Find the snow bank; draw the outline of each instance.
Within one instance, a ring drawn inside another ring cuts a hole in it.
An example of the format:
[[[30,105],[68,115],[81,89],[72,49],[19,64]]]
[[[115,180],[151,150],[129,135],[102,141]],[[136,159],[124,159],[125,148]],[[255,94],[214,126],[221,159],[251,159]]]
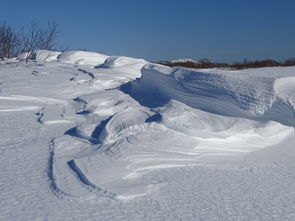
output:
[[[181,102],[189,106],[213,113],[226,116],[243,117],[254,119],[274,120],[289,125],[295,125],[293,118],[295,114],[293,93],[295,87],[292,80],[284,78],[277,79],[276,77],[267,77],[260,73],[250,76],[229,71],[225,74],[218,73],[202,72],[190,69],[180,68],[166,68],[156,65],[146,65],[142,70],[142,78],[127,86],[127,90],[135,97],[140,98],[143,105],[150,106],[157,106],[162,103],[166,103],[171,99]]]
[[[286,102],[287,102],[293,107],[295,107],[295,97],[294,99],[295,91],[295,77],[284,77],[286,78],[282,78],[276,79],[274,86],[274,89],[277,96]]]
[[[144,65],[148,64],[148,62],[142,59],[133,58],[129,57],[121,56],[109,56],[102,65],[96,66],[96,68],[100,68],[113,69],[119,70],[122,72],[128,72],[136,74],[140,74],[141,69],[145,66]]]
[[[99,65],[104,63],[104,61],[109,57],[106,55],[102,54],[93,52],[81,51],[67,51],[63,53],[58,57],[58,61],[66,63],[68,63],[80,65],[85,65],[94,66]]]
[[[56,61],[58,56],[63,52],[54,51],[44,50],[39,50],[33,54],[31,59],[33,60],[40,61]]]
[[[294,122],[295,67],[285,68],[251,69],[235,71],[214,69],[206,70],[194,70],[149,64],[142,60],[123,57],[111,57],[101,62],[98,68],[76,65],[80,62],[84,64],[102,57],[88,52],[67,52],[59,56],[72,64],[55,61],[45,62],[41,65],[27,65],[22,62],[0,65],[0,153],[1,170],[0,207],[1,220],[72,220],[77,217],[81,220],[136,220],[192,220],[228,220],[254,220],[258,217],[265,220],[294,220],[294,177],[295,137]],[[37,54],[38,59],[44,60],[48,54],[44,51]]]
[[[43,50],[39,50],[32,54],[30,60],[37,61],[56,61],[58,57],[58,56],[62,53],[57,51]],[[19,55],[18,55],[17,59],[20,61],[25,61],[29,53],[27,52],[28,53],[23,53]]]
[[[148,62],[142,59],[133,58],[129,57],[119,56],[109,56],[102,65],[97,67],[104,68],[108,68],[124,66],[132,66],[136,65],[143,66]]]
[[[103,72],[108,72],[112,75],[120,75],[122,78],[124,75],[130,79],[131,80],[136,78],[141,77],[141,70],[148,62],[142,59],[120,56],[109,56],[104,62],[104,63],[95,67],[98,70],[105,71]]]

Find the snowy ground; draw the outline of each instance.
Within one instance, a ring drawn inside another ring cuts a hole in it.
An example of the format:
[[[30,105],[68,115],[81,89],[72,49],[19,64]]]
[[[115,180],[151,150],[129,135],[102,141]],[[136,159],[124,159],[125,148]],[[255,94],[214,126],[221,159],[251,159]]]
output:
[[[194,70],[179,68],[172,68],[151,64],[143,60],[124,57],[110,57],[97,53],[73,51],[61,54],[41,51],[35,57],[36,61],[28,64],[15,60],[2,62],[0,68],[0,220],[282,220],[295,220],[295,131],[295,67],[250,69],[238,71],[212,69],[208,70]]]

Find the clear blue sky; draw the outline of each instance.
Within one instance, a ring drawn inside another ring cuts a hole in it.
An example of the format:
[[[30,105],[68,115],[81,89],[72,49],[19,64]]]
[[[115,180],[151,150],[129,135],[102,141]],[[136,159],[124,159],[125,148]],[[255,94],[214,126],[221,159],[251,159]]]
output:
[[[153,61],[180,58],[208,58],[214,61],[220,61],[233,62],[242,60],[243,58],[254,59],[272,58],[280,60],[295,56],[295,0],[185,0],[78,0],[0,0],[0,21],[5,20],[17,28],[29,24],[32,19],[43,25],[49,20],[55,21],[61,25],[63,31],[58,43],[76,49],[86,49],[106,53],[112,55],[123,55],[143,58]]]

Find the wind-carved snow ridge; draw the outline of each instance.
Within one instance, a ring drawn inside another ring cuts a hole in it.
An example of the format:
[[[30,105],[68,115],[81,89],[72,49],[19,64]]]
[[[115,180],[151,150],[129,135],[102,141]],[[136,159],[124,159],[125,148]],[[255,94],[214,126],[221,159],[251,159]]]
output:
[[[282,110],[291,109],[288,103],[283,103],[280,111],[274,108],[280,100],[274,88],[275,78],[262,76],[247,76],[230,73],[225,74],[200,72],[180,68],[172,69],[166,67],[154,65],[147,65],[141,70],[142,77],[122,85],[119,90],[109,90],[96,92],[74,99],[77,110],[76,114],[80,115],[86,119],[65,132],[65,136],[60,143],[63,157],[58,160],[64,168],[60,179],[71,179],[65,183],[72,183],[75,176],[82,186],[86,186],[88,190],[95,186],[118,199],[130,199],[145,195],[160,188],[164,183],[152,179],[150,174],[155,174],[160,171],[178,167],[189,167],[214,164],[223,161],[231,161],[256,150],[278,144],[293,133],[294,129],[288,125],[294,125],[291,115],[287,119]],[[78,187],[68,186],[61,180],[59,186],[71,195],[89,198],[84,196],[85,192]],[[112,67],[102,67],[97,70],[103,71]]]
[[[79,65],[85,65],[94,66],[103,63],[108,56],[106,55],[93,52],[83,51],[68,51],[64,52],[57,57],[58,61],[66,63],[74,64]]]
[[[73,217],[85,220],[89,218],[107,220],[127,215],[134,216],[129,220],[161,220],[182,219],[195,220],[195,216],[205,220],[216,219],[225,220],[232,214],[231,218],[251,220],[266,214],[275,219],[283,214],[290,219],[294,203],[294,147],[295,134],[294,129],[295,84],[294,67],[265,68],[234,71],[215,69],[198,70],[168,67],[149,63],[139,59],[73,51],[61,54],[39,51],[35,61],[28,64],[15,60],[11,63],[1,64],[0,128],[1,198],[0,205],[1,219],[8,220],[12,218],[16,220],[49,219],[56,220]],[[48,218],[48,208],[55,214]],[[264,208],[265,201],[274,203]],[[136,216],[132,215],[131,210],[136,212]]]
[[[266,121],[269,120],[276,121],[289,126],[295,126],[294,115],[294,99],[292,95],[294,85],[292,82],[295,77],[279,78],[265,75],[249,76],[229,71],[225,74],[195,71],[190,69],[178,68],[169,69],[158,65],[146,65],[142,70],[142,78],[121,86],[122,90],[129,94],[137,100],[143,105],[149,107],[154,107],[163,106],[171,100],[176,100],[193,108],[197,108],[212,113],[233,117],[240,117],[249,119]],[[279,88],[285,88],[286,92],[281,93]],[[291,88],[286,87],[288,81]],[[284,83],[280,87],[280,82]],[[153,99],[156,95],[158,99]]]

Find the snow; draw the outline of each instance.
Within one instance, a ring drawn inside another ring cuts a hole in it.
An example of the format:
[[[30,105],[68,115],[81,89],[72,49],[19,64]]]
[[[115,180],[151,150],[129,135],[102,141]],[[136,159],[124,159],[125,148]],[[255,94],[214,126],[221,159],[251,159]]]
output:
[[[39,50],[37,51],[33,54],[32,59],[36,60],[37,61],[56,61],[59,55],[62,54],[61,52],[45,50]]]
[[[178,67],[174,68],[153,64],[141,59],[104,55],[91,52],[78,51],[62,52],[38,51],[28,64],[21,61],[4,61],[0,66],[0,199],[0,220],[295,220],[294,172],[295,114],[295,94],[294,67],[286,67],[251,69],[237,71],[216,69],[193,70]]]
[[[27,57],[29,54],[30,53],[23,53],[19,55],[18,55],[17,59],[20,61],[25,61]]]
[[[116,67],[121,66],[135,66],[136,64],[141,65],[142,68],[143,66],[143,65],[147,63],[145,60],[121,56],[111,56],[107,58],[104,63],[101,67],[108,68],[110,68],[116,66]]]
[[[94,66],[102,64],[108,57],[107,55],[102,54],[93,52],[83,51],[67,51],[63,53],[58,57],[58,59],[59,61],[72,64],[83,65],[87,65]]]
[[[192,59],[186,58],[182,59],[178,59],[172,60],[169,62],[174,63],[187,63],[185,62],[199,63],[198,61]]]
[[[30,59],[36,61],[42,62],[43,61],[56,61],[59,55],[63,53],[61,52],[56,51],[42,50],[37,50],[36,52],[32,53],[32,55]],[[20,61],[25,61],[29,53],[22,53],[16,58]]]

